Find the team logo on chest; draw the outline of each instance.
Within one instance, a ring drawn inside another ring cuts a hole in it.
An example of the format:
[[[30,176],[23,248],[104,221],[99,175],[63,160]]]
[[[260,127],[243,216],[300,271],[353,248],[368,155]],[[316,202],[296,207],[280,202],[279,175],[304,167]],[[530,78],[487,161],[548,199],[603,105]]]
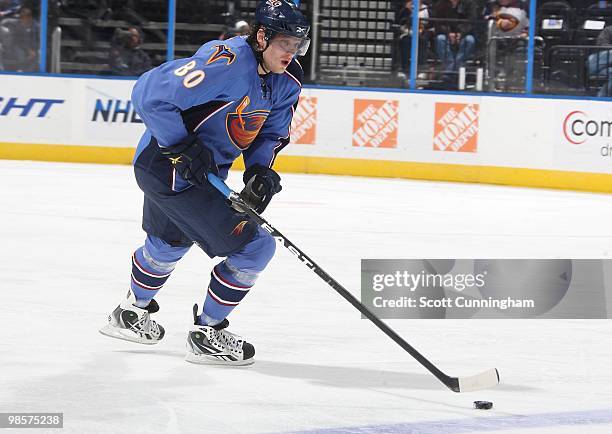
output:
[[[215,51],[208,60],[206,64],[210,64],[220,60],[225,59],[228,65],[232,64],[236,58],[236,54],[230,50],[231,49],[224,45],[218,45],[212,48]]]
[[[229,112],[226,117],[226,127],[228,135],[233,144],[242,150],[247,149],[256,137],[267,118],[269,114],[269,110],[254,110],[248,112],[244,111],[250,103],[250,98],[246,95],[239,104],[234,112]]]

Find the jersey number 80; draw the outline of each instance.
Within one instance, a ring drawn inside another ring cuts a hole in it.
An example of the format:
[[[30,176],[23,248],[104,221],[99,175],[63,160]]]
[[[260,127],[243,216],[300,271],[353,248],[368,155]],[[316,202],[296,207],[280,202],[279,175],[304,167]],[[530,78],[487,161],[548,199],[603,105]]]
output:
[[[197,61],[193,60],[180,67],[174,71],[175,76],[184,77],[183,81],[183,85],[187,88],[192,88],[198,85],[202,82],[205,77],[205,72],[202,70],[192,70],[196,66],[196,62]]]

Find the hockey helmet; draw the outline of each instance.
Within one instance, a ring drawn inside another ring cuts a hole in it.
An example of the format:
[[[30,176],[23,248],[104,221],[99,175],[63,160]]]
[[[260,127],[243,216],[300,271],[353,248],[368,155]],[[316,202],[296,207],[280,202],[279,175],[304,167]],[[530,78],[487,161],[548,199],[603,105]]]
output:
[[[304,56],[306,53],[311,42],[308,36],[310,29],[310,24],[307,19],[292,0],[262,0],[256,9],[255,14],[255,20],[256,24],[264,28],[266,33],[265,37],[268,41],[272,39],[274,35],[278,33],[291,36],[302,40],[295,55]]]

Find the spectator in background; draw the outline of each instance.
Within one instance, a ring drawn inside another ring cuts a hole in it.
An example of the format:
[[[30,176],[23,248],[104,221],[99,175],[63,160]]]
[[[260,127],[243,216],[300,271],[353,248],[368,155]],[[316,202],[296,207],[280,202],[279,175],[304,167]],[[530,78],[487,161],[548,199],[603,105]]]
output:
[[[589,55],[587,62],[587,67],[590,79],[603,79],[607,81],[600,89],[597,96],[602,97],[608,97],[612,96],[612,26],[606,26],[599,34],[597,40],[597,46],[605,46],[609,48]]]
[[[109,55],[109,66],[113,75],[126,76],[138,76],[149,70],[152,66],[150,56],[140,47],[143,38],[140,31],[137,27],[133,26],[127,30],[117,29],[114,34],[111,43],[111,49]]]
[[[248,23],[244,20],[240,20],[235,22],[233,26],[231,26],[223,33],[219,37],[220,40],[224,40],[229,39],[236,36],[245,36],[250,34],[250,27]]]
[[[16,15],[21,7],[21,0],[0,0],[0,20],[4,18]]]
[[[3,19],[14,16],[18,13],[21,6],[21,0],[0,0],[0,71],[4,71],[3,58],[3,53],[9,51],[9,46],[12,44],[11,39],[10,30],[5,26],[1,26]]]
[[[496,38],[495,44],[489,45],[489,60],[496,63],[492,69],[496,70],[499,63],[503,68],[497,73],[495,78],[503,82],[506,88],[519,88],[524,87],[525,73],[525,66],[527,58],[527,43],[529,22],[526,3],[521,0],[495,0],[489,4],[485,17],[493,21],[490,36]]]
[[[406,0],[402,8],[397,15],[397,23],[399,27],[399,48],[400,70],[397,77],[406,78],[409,72],[411,58],[412,38],[412,22],[413,0]],[[429,8],[428,1],[421,0],[418,14],[419,18],[418,63],[420,66],[426,61],[428,48],[432,30],[429,21]]]
[[[494,20],[493,36],[497,36],[514,37],[514,36],[527,37],[528,33],[529,20],[527,14],[527,6],[525,2],[521,0],[495,0],[489,4],[490,11],[486,14],[486,18]]]
[[[433,18],[439,19],[466,20],[462,22],[452,21],[445,22],[441,21],[435,21],[435,48],[438,59],[442,62],[444,73],[444,80],[449,83],[456,81],[454,74],[473,55],[476,43],[475,34],[475,22],[480,16],[480,8],[476,0],[437,0],[433,8]]]
[[[38,55],[39,39],[39,26],[36,20],[34,20],[32,10],[26,6],[19,9],[19,16],[17,20],[13,19],[9,24],[8,19],[3,20],[3,25],[6,39],[11,40],[4,49],[4,62],[13,64],[11,69],[20,72],[35,71],[39,65]]]

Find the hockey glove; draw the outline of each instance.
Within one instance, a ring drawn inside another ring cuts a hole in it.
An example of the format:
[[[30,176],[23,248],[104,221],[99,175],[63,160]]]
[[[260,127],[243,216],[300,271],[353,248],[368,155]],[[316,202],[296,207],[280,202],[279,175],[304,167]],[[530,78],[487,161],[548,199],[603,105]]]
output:
[[[212,153],[202,142],[196,135],[190,135],[177,144],[166,148],[161,148],[161,153],[168,158],[182,178],[193,185],[200,186],[207,182],[207,173],[213,173],[218,176],[218,169]]]
[[[273,169],[259,165],[255,165],[250,167],[244,172],[243,179],[245,186],[240,195],[243,200],[253,209],[258,213],[262,213],[271,201],[273,195],[281,191],[280,177]]]

